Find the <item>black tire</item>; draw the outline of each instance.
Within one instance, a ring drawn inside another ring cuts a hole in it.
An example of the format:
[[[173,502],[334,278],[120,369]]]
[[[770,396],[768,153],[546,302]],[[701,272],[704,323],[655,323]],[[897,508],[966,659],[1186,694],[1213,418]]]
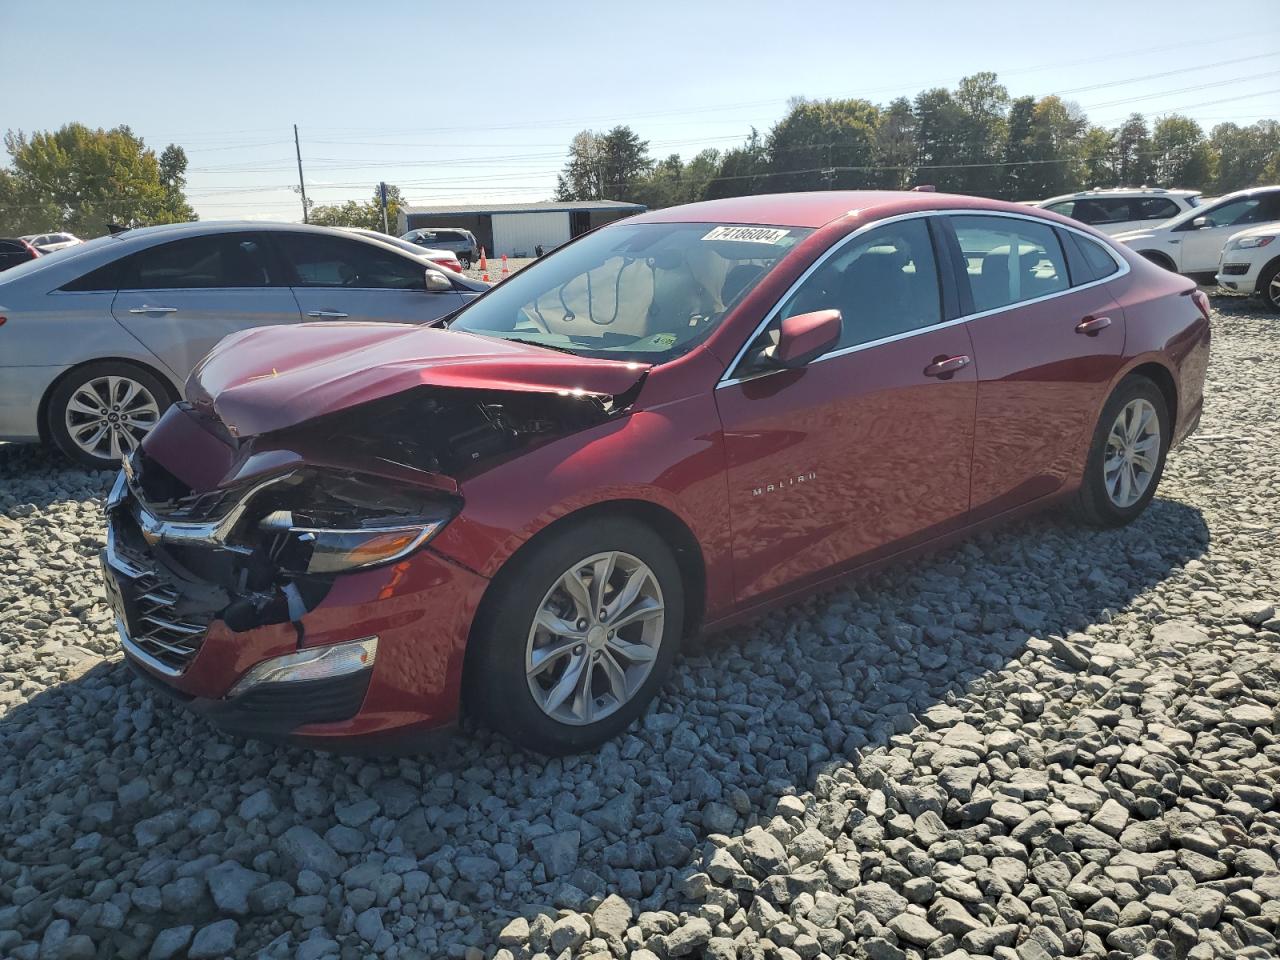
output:
[[[1139,375],[1130,375],[1119,384],[1105,405],[1094,432],[1082,482],[1073,508],[1077,517],[1088,524],[1100,527],[1117,527],[1130,523],[1144,511],[1154,496],[1161,478],[1171,437],[1170,416],[1163,393],[1151,380]],[[1160,432],[1157,462],[1145,491],[1135,502],[1127,506],[1118,505],[1108,492],[1104,466],[1110,432],[1127,404],[1139,399],[1148,401],[1155,409]]]
[[[1262,272],[1259,277],[1257,289],[1264,305],[1272,312],[1280,312],[1280,286],[1273,287],[1280,275],[1280,259],[1268,265]]]
[[[1139,251],[1140,255],[1149,261],[1171,272],[1177,272],[1176,266],[1172,260],[1166,255],[1162,253],[1154,251]]]
[[[644,712],[667,676],[682,638],[684,613],[684,589],[677,561],[665,541],[649,527],[627,517],[605,517],[571,525],[553,532],[516,558],[496,579],[471,632],[464,682],[467,711],[476,719],[524,747],[547,755],[563,755],[590,750],[619,734]],[[629,554],[649,567],[661,588],[664,616],[660,644],[651,669],[629,700],[602,720],[580,726],[560,721],[543,711],[532,693],[525,672],[526,652],[533,620],[548,593],[566,571],[595,554],[612,549]]]
[[[107,360],[89,363],[75,369],[61,379],[49,396],[45,413],[48,434],[62,453],[77,463],[91,469],[119,469],[119,459],[108,456],[95,456],[78,445],[72,438],[67,425],[67,408],[72,398],[83,386],[101,378],[118,377],[132,380],[151,395],[157,408],[156,420],[175,399],[169,386],[153,373],[138,365],[124,361]]]
[[[472,259],[468,256],[459,256],[459,261],[463,269],[467,270],[471,269],[472,263]]]

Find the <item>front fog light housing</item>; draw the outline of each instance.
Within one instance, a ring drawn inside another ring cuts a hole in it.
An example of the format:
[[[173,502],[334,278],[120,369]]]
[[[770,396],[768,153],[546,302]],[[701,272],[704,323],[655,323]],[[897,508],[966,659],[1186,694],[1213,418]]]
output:
[[[319,680],[352,674],[371,668],[375,662],[378,640],[375,635],[361,639],[299,651],[264,661],[252,667],[232,688],[227,697],[234,698],[261,684]]]

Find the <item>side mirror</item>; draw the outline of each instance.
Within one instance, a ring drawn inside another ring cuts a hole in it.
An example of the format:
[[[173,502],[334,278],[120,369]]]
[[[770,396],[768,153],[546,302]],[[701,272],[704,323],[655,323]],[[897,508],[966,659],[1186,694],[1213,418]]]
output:
[[[425,270],[425,289],[429,292],[444,292],[453,290],[453,285],[450,279],[444,274],[437,270],[429,268]]]
[[[1205,228],[1209,226],[1209,222],[1207,216],[1202,216],[1195,218],[1192,222],[1192,227],[1197,230]]]
[[[772,353],[772,359],[783,368],[801,368],[824,354],[839,342],[842,332],[842,316],[839,310],[828,309],[788,317],[782,321],[779,331],[779,339]]]

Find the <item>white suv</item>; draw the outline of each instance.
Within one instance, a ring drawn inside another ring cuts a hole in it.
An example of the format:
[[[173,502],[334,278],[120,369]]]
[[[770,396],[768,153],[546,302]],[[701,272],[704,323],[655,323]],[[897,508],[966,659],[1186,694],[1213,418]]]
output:
[[[1151,228],[1119,234],[1114,238],[1156,263],[1203,283],[1213,284],[1226,240],[1246,228],[1280,223],[1280,185],[1248,189],[1225,195]]]
[[[1270,310],[1280,312],[1280,224],[1270,224],[1232,234],[1222,251],[1220,264],[1216,278],[1220,292],[1231,295],[1247,296],[1257,293]]]
[[[1153,188],[1138,188],[1098,189],[1050,198],[1034,205],[1080,221],[1107,235],[1113,235],[1166,221],[1196,206],[1200,196],[1199,191]]]

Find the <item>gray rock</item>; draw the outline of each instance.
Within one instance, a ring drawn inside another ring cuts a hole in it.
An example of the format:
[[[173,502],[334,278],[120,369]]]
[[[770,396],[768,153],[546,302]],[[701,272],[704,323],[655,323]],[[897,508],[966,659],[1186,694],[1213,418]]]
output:
[[[233,955],[239,930],[239,923],[232,919],[222,919],[209,924],[201,928],[195,935],[188,952],[189,960],[213,960]]]
[[[249,897],[253,891],[267,882],[268,877],[264,874],[249,870],[234,861],[226,861],[209,870],[206,876],[211,895],[216,905],[224,912],[242,916],[250,912]]]
[[[550,878],[557,878],[567,876],[577,867],[581,834],[577,829],[535,838],[533,842],[534,850]]]
[[[287,830],[276,840],[275,849],[289,866],[295,870],[310,870],[323,876],[334,877],[341,873],[345,866],[344,862],[331,845],[308,827],[301,825],[295,825]]]
[[[170,960],[184,950],[191,942],[194,931],[193,925],[184,925],[163,930],[155,937],[148,955],[148,960]]]

